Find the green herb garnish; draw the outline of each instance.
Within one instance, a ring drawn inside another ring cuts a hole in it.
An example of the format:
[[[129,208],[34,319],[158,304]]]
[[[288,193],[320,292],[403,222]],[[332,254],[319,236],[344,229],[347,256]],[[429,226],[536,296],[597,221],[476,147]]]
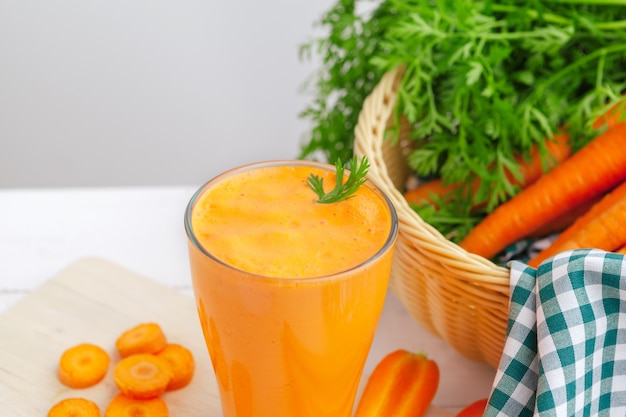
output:
[[[335,162],[336,172],[336,183],[334,188],[326,194],[323,185],[324,179],[312,174],[307,178],[307,185],[318,195],[318,203],[328,204],[343,201],[352,197],[359,187],[367,181],[366,176],[370,165],[368,159],[364,156],[359,164],[356,156],[354,156],[351,163],[351,172],[344,184],[343,178],[344,176],[344,166],[339,157]]]

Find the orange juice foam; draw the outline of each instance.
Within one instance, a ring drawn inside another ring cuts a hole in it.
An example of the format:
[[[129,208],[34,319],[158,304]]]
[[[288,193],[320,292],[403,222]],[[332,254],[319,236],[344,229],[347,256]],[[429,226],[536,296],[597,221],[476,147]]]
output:
[[[362,186],[353,197],[339,203],[321,204],[315,202],[317,196],[306,184],[307,177],[312,173],[324,178],[324,183],[327,190],[335,186],[334,172],[319,168],[313,169],[309,166],[269,166],[251,171],[247,171],[225,178],[202,195],[193,212],[192,225],[196,237],[202,246],[220,260],[239,269],[265,276],[289,278],[316,277],[330,274],[355,267],[374,255],[383,245],[389,236],[391,217],[385,201],[376,196],[370,188]]]

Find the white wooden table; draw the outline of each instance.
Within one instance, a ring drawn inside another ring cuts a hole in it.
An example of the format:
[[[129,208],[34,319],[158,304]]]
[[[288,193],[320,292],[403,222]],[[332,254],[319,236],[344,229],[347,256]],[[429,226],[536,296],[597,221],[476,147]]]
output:
[[[0,314],[73,262],[86,257],[100,257],[190,296],[191,291],[183,217],[186,205],[197,186],[171,187],[31,189],[0,189]],[[384,355],[399,348],[423,352],[437,361],[441,370],[440,387],[429,415],[450,415],[463,406],[488,395],[495,372],[492,368],[467,360],[436,337],[426,332],[410,317],[397,299],[389,294],[365,371],[365,377]]]

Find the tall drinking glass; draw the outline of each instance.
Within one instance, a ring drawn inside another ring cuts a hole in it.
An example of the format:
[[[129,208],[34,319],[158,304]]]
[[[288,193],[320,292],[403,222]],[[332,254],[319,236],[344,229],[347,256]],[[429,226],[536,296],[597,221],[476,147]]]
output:
[[[334,188],[335,166],[297,160],[263,162],[236,168],[218,176],[201,187],[190,200],[185,215],[192,279],[200,321],[219,388],[223,415],[229,417],[347,417],[351,415],[360,379],[385,299],[398,225],[395,210],[386,196],[368,180],[353,197],[341,202],[322,204],[315,201],[317,196],[305,183],[311,173],[323,178],[325,188]]]

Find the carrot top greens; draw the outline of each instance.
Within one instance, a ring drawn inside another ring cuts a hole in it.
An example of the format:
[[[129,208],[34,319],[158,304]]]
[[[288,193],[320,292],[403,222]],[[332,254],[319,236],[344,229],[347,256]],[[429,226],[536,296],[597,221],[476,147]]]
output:
[[[544,153],[546,140],[563,127],[567,128],[576,151],[595,135],[590,122],[612,105],[623,100],[626,76],[626,0],[386,0],[371,2],[352,0],[337,0],[318,22],[327,34],[301,46],[302,58],[320,55],[321,67],[312,79],[314,98],[300,115],[314,122],[310,134],[302,149],[302,159],[321,151],[329,160],[348,159],[353,152],[354,128],[364,100],[386,72],[400,65],[406,69],[399,87],[395,118],[405,117],[412,126],[411,138],[416,141],[416,149],[408,157],[409,164],[420,177],[441,177],[445,183],[457,183],[473,177],[482,178],[481,185],[475,193],[458,193],[437,215],[449,214],[444,222],[456,217],[467,219],[469,207],[482,203],[487,213],[519,191],[502,172],[518,170],[514,155],[526,154],[535,142]]]
[[[343,182],[344,171],[344,167],[341,159],[337,159],[335,164],[336,170],[336,183],[334,188],[328,192],[325,191],[323,185],[324,179],[316,175],[312,174],[307,178],[307,186],[317,194],[318,198],[315,202],[326,204],[338,202],[351,198],[361,185],[367,181],[366,177],[369,167],[369,162],[367,158],[363,156],[360,165],[356,156],[354,156],[351,163],[351,172],[347,180]]]

